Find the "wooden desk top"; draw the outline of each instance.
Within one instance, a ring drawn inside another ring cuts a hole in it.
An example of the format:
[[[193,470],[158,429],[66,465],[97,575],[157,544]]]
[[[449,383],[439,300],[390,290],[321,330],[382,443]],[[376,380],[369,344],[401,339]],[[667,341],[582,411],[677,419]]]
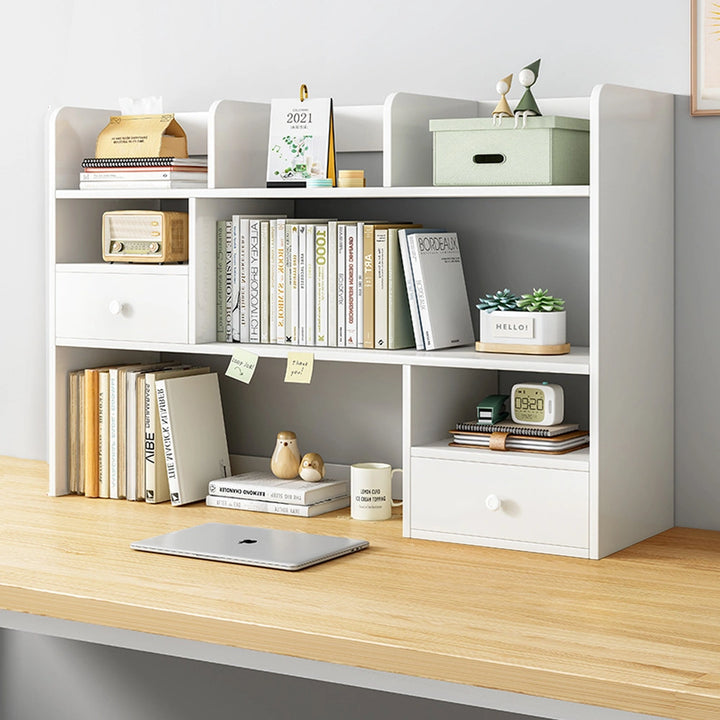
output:
[[[416,540],[402,539],[400,518],[378,523],[353,522],[346,510],[312,519],[288,517],[193,506],[179,507],[76,497],[47,498],[46,464],[0,457],[0,608],[5,609],[384,671],[688,720],[720,717],[720,533],[676,528],[603,560],[595,561]],[[130,541],[209,521],[265,526],[370,539],[369,550],[294,573],[142,553],[129,549]]]

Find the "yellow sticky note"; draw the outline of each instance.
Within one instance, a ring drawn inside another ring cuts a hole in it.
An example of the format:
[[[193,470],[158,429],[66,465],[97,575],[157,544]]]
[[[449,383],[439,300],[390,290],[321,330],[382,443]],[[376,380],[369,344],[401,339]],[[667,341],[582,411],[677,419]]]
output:
[[[313,353],[296,352],[289,352],[288,357],[285,378],[285,382],[310,384],[312,379],[314,361],[314,357]]]
[[[243,349],[238,349],[232,356],[228,367],[226,371],[226,375],[244,383],[249,384],[252,378],[258,362],[258,355]]]

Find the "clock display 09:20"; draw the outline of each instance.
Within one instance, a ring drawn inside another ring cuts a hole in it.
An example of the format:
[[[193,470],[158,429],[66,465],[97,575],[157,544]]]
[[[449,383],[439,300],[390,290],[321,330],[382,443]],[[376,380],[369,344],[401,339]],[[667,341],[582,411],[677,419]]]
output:
[[[514,395],[514,413],[520,422],[539,422],[544,418],[545,404],[545,394],[540,388],[518,388]]]

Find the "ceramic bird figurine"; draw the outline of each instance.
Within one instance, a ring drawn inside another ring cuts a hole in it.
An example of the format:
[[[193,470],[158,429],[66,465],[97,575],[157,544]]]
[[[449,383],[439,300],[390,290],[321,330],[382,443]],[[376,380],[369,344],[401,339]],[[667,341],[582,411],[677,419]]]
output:
[[[530,88],[535,84],[539,72],[539,68],[541,60],[539,59],[522,69],[518,75],[518,80],[526,89],[523,95],[515,108],[515,128],[517,125],[519,116],[523,118],[523,127],[525,127],[526,121],[528,116],[540,116],[542,115]]]
[[[323,458],[317,453],[311,452],[305,454],[301,461],[299,469],[299,474],[302,479],[309,482],[317,482],[323,479],[325,475],[325,468]]]
[[[297,477],[300,464],[300,454],[295,433],[291,431],[280,431],[277,436],[275,448],[271,458],[271,470],[274,475],[281,479],[292,479]]]
[[[513,113],[508,103],[506,96],[510,89],[513,75],[511,74],[497,82],[496,87],[496,91],[502,96],[492,113],[493,125],[500,125],[503,117],[513,117]]]

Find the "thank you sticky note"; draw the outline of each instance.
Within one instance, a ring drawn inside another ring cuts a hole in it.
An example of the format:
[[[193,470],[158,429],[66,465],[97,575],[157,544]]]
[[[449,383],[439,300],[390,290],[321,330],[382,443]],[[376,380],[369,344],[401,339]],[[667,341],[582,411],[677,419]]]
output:
[[[300,383],[309,384],[312,379],[314,360],[314,353],[297,352],[289,352],[288,357],[285,378],[285,382]]]
[[[226,371],[226,375],[244,383],[249,384],[255,371],[258,361],[258,355],[243,349],[238,349],[232,356],[228,367]]]

